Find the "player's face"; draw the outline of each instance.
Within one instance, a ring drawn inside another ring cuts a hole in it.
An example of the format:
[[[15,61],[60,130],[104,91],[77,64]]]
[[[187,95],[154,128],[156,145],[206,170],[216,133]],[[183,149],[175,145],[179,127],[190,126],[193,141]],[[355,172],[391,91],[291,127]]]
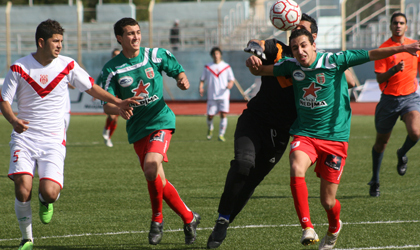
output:
[[[136,51],[140,49],[141,35],[140,27],[137,25],[132,26],[128,25],[123,28],[124,32],[123,31],[123,36],[119,36],[117,37],[120,42],[122,46],[124,51]]]
[[[222,56],[220,52],[216,50],[213,54],[213,56],[212,56],[215,63],[217,63],[221,61]]]
[[[291,40],[291,46],[292,52],[294,56],[302,66],[307,67],[308,67],[315,61],[316,57],[316,47],[315,43],[311,44],[307,36],[305,35],[301,35]]]
[[[397,36],[400,37],[404,35],[407,30],[407,26],[405,18],[402,16],[398,16],[394,17],[390,26],[391,31],[393,36]]]
[[[63,35],[59,34],[53,34],[53,35],[51,38],[47,39],[43,45],[42,49],[45,53],[46,56],[52,59],[53,59],[57,58],[61,51],[62,47],[63,39]]]

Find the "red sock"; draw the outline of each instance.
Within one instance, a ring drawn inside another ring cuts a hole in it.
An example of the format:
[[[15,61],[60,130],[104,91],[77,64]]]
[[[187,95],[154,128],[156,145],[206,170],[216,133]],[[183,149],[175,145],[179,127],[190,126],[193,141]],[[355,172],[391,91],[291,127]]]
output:
[[[110,129],[110,125],[113,120],[109,117],[106,119],[106,122],[105,129],[108,130]]]
[[[308,199],[308,192],[305,180],[305,177],[291,177],[290,180],[290,184],[293,197],[294,201],[295,209],[299,218],[299,220],[303,229],[304,229],[308,227],[314,228],[310,220],[310,215]]]
[[[158,175],[156,179],[153,181],[147,181],[148,183],[148,189],[150,197],[152,209],[152,221],[162,223],[163,219],[162,210],[162,208],[163,186],[162,181],[159,175]]]
[[[185,224],[186,224],[190,223],[193,219],[193,214],[191,211],[185,204],[180,197],[177,191],[173,185],[167,180],[166,179],[166,184],[164,188],[163,189],[163,198],[170,208],[181,217],[184,223]]]
[[[340,202],[336,199],[336,203],[333,208],[329,209],[331,210],[326,210],[328,218],[329,223],[329,227],[328,231],[332,233],[334,233],[338,232],[340,226],[339,224],[339,220],[341,208],[341,206]]]
[[[115,119],[116,120],[112,120],[109,127],[110,131],[109,138],[110,136],[110,139],[113,134],[117,126],[117,120]]]

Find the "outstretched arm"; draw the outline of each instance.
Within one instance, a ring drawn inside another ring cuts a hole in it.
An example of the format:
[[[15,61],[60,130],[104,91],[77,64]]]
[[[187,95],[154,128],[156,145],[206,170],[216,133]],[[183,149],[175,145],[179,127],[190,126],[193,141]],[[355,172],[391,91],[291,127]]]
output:
[[[414,43],[406,45],[399,46],[389,47],[374,49],[369,51],[369,58],[371,61],[383,59],[398,53],[405,52],[407,52],[413,55],[417,55],[417,51],[419,51],[420,49],[420,40],[419,40]]]
[[[253,75],[266,76],[274,76],[273,72],[274,66],[275,65],[262,65],[262,63],[261,59],[253,55],[246,60],[246,65],[249,69],[250,71]]]

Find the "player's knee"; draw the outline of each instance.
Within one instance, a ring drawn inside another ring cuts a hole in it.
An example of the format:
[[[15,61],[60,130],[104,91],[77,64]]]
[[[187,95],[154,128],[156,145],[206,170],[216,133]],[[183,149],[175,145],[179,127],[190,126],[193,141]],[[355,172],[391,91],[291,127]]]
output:
[[[234,168],[236,172],[243,175],[248,176],[251,170],[254,166],[254,163],[250,161],[246,160],[232,160],[231,163],[231,167],[233,170]]]
[[[158,170],[157,164],[156,162],[148,161],[149,162],[145,162],[144,165],[143,169],[146,179],[151,181],[156,179]]]

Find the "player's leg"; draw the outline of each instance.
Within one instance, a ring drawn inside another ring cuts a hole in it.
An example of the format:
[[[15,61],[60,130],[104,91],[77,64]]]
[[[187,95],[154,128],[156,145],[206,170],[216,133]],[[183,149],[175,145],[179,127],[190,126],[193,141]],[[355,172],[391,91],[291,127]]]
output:
[[[109,138],[110,140],[112,136],[116,129],[118,120],[118,115],[110,115],[110,116],[112,120],[110,125],[109,128],[110,132],[109,130]]]
[[[224,136],[227,128],[228,122],[227,117],[227,113],[229,113],[229,108],[230,104],[229,99],[224,99],[226,100],[219,100],[218,103],[218,110],[220,110],[220,115],[219,134],[219,141],[225,141],[225,137]]]
[[[256,152],[255,167],[251,169],[250,173],[243,188],[241,189],[239,193],[229,220],[231,224],[236,217],[241,211],[245,206],[257,187],[275,166],[281,158],[287,147],[290,137],[288,129],[282,130],[266,129],[260,127],[261,134],[263,141],[261,149]]]
[[[214,128],[213,121],[214,116],[218,113],[218,111],[217,102],[214,100],[207,100],[207,121],[206,119],[208,129],[207,134],[207,139],[210,140],[211,140],[213,133]]]
[[[66,148],[62,144],[40,143],[37,146],[40,151],[42,151],[37,158],[38,172],[40,180],[38,193],[39,203],[39,215],[42,223],[47,224],[51,221],[53,214],[53,203],[58,200],[64,181],[64,163],[66,152]]]
[[[261,146],[260,131],[257,130],[254,124],[255,122],[246,110],[238,119],[237,125],[234,137],[234,146],[235,158],[231,161],[229,170],[226,179],[223,193],[220,200],[218,209],[219,215],[214,228],[208,240],[207,245],[208,248],[216,248],[221,245],[226,236],[228,226],[231,214],[237,201],[238,195],[244,187],[246,181],[253,166],[254,168],[256,152],[260,150]]]
[[[390,138],[392,130],[398,118],[400,109],[398,103],[394,97],[382,96],[380,101],[377,106],[375,112],[375,127],[377,132],[375,142],[372,149],[372,177],[368,185],[370,185],[369,193],[371,197],[376,197],[380,195],[379,186],[379,177],[380,169],[385,149]]]
[[[407,167],[408,157],[407,159],[406,153],[416,144],[420,137],[420,97],[416,94],[418,93],[414,93],[404,98],[405,103],[404,107],[401,112],[402,116],[402,120],[403,120],[406,126],[407,132],[408,134],[405,141],[403,145],[397,152],[397,156],[398,160],[397,169],[398,173],[402,176],[406,173]]]
[[[311,138],[299,136],[294,136],[293,140],[291,143],[291,152],[289,157],[290,167],[290,182],[291,190],[294,201],[294,205],[303,231],[301,241],[302,245],[309,245],[314,244],[319,241],[318,236],[315,232],[313,224],[311,223],[308,199],[308,191],[305,179],[306,170],[316,161],[316,151],[312,143]]]
[[[111,138],[117,126],[117,123],[118,115],[108,115],[106,121],[106,122],[103,133],[104,143],[105,141],[106,146],[111,147],[113,147],[113,142],[112,144]]]

